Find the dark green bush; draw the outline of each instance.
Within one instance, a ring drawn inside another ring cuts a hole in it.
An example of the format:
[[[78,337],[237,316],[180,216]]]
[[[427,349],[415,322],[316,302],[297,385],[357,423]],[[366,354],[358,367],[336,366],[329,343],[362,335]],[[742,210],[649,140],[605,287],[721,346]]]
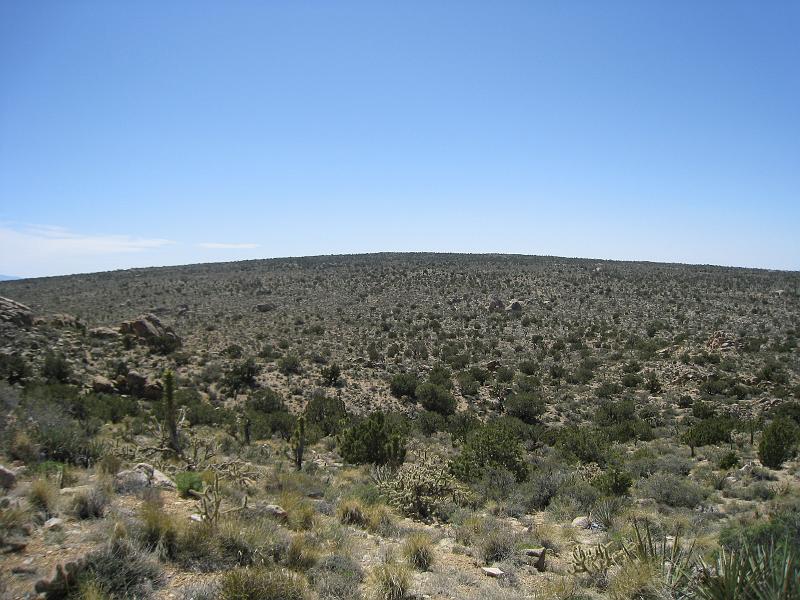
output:
[[[255,387],[256,383],[256,376],[261,372],[261,367],[255,363],[254,358],[250,358],[235,364],[225,375],[223,379],[223,385],[233,393],[237,393],[241,390]]]
[[[607,435],[600,430],[583,427],[571,426],[562,428],[557,435],[556,446],[566,457],[588,463],[593,462],[603,466],[606,462],[609,454],[609,443]]]
[[[392,395],[399,399],[404,397],[408,397],[412,399],[416,399],[416,391],[419,384],[418,377],[412,373],[398,373],[391,378],[390,385],[390,390]]]
[[[374,412],[365,419],[361,420],[342,432],[339,437],[339,451],[345,461],[355,464],[401,464],[405,456],[405,442],[397,431],[391,424],[384,413]]]
[[[418,386],[415,393],[416,397],[425,409],[446,416],[454,413],[456,406],[456,400],[446,388],[427,382]]]
[[[504,403],[506,415],[517,418],[528,424],[535,424],[544,412],[546,407],[544,401],[539,394],[532,392],[520,392],[510,396]]]
[[[773,420],[763,431],[758,448],[758,457],[765,466],[775,469],[779,469],[785,461],[793,457],[796,453],[798,441],[798,426],[791,420],[784,417]]]
[[[612,467],[603,472],[592,480],[592,485],[605,495],[612,496],[623,496],[627,495],[633,482],[631,475],[625,471]]]
[[[204,483],[202,474],[194,471],[187,471],[185,472],[177,473],[175,476],[175,484],[180,495],[185,498],[190,496],[190,490],[201,492],[204,486]]]
[[[503,467],[512,473],[518,482],[525,481],[528,476],[528,467],[525,461],[524,449],[517,436],[512,433],[501,423],[490,423],[475,430],[469,434],[461,452],[454,462],[453,469],[457,476],[467,481],[477,481],[483,476],[486,470]]]
[[[318,427],[324,435],[334,435],[339,433],[344,425],[348,422],[349,418],[344,402],[340,397],[336,398],[328,397],[324,394],[314,393],[306,406],[304,414],[308,425],[312,427]]]

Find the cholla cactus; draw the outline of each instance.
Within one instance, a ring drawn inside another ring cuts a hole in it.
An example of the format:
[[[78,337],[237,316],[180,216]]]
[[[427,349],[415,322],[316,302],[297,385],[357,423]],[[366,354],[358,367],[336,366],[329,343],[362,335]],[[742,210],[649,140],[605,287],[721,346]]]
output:
[[[619,563],[619,552],[612,552],[610,543],[605,545],[598,545],[586,551],[579,545],[574,548],[572,554],[572,571],[574,574],[585,573],[593,577],[604,578],[606,577],[610,569]]]
[[[469,491],[452,475],[449,462],[441,456],[425,452],[419,452],[414,462],[403,464],[396,472],[385,468],[373,470],[373,477],[376,484],[391,505],[412,518],[428,519],[434,517],[446,503],[467,504],[471,498]]]

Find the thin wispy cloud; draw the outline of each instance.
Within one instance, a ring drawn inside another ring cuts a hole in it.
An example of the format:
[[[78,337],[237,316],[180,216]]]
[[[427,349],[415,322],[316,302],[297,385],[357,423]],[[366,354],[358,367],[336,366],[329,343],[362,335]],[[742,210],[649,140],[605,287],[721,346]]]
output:
[[[144,255],[176,243],[171,240],[159,238],[149,238],[120,234],[90,234],[75,232],[62,227],[46,225],[27,225],[17,226],[4,223],[0,225],[0,271],[26,275],[36,275],[60,272],[77,272],[98,269],[92,265],[105,265],[105,258],[121,255]]]
[[[197,245],[202,248],[213,249],[251,249],[258,248],[260,244],[254,243],[231,243],[209,242],[198,243]]]

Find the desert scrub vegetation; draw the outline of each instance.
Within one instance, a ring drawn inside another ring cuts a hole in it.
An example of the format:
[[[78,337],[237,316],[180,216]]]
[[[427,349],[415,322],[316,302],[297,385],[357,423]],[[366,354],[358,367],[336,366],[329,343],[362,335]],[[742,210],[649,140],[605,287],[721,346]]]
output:
[[[736,573],[745,573],[766,590],[777,581],[791,591],[800,521],[796,515],[800,397],[797,274],[750,270],[506,256],[385,255],[313,258],[180,267],[0,283],[0,294],[37,307],[21,326],[1,300],[0,397],[0,488],[0,569],[12,594],[22,598],[51,567],[40,558],[39,545],[81,551],[76,560],[119,544],[118,552],[154,569],[154,586],[178,597],[264,597],[262,593],[339,598],[399,598],[422,594],[456,598],[582,597],[609,598],[681,597],[683,582],[666,567],[677,539],[697,597],[719,597]],[[131,591],[124,592],[99,565],[74,588],[82,597],[146,597],[152,590],[130,573]],[[13,571],[29,557],[38,575]],[[599,577],[576,571],[575,559]],[[481,567],[503,571],[495,578]]]

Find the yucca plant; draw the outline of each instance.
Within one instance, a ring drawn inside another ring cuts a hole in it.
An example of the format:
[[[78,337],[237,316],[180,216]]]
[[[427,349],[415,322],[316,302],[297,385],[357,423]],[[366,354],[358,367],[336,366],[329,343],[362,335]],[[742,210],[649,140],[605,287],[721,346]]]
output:
[[[688,547],[681,543],[680,536],[676,534],[672,543],[668,543],[667,536],[662,536],[658,539],[654,539],[649,522],[635,519],[632,522],[636,540],[632,546],[624,546],[623,551],[629,560],[652,563],[662,571],[666,585],[678,597],[689,587],[695,562],[694,549],[694,541]]]
[[[773,540],[767,545],[758,545],[753,548],[745,546],[739,551],[730,552],[723,549],[719,552],[713,564],[709,565],[701,561],[701,578],[696,590],[697,597],[703,600],[792,600],[800,597],[800,565],[796,551],[786,542],[777,542]]]

